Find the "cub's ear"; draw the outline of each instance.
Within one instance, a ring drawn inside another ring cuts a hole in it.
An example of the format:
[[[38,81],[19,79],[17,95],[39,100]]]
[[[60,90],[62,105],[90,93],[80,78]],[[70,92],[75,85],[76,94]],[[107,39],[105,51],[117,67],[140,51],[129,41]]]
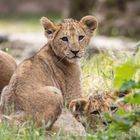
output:
[[[92,36],[94,32],[98,25],[97,19],[93,16],[89,16],[91,15],[87,16],[84,16],[80,21],[80,23],[84,28],[88,35],[89,34],[91,36]]]
[[[43,25],[44,31],[45,29],[45,34],[48,39],[50,39],[54,36],[53,35],[57,28],[57,26],[51,21],[46,17],[42,17],[40,20],[42,25]]]
[[[81,112],[82,114],[83,110],[84,112],[88,103],[88,100],[86,99],[80,98],[78,99],[72,100],[69,105],[69,109],[72,113],[73,115],[77,115],[76,114]]]

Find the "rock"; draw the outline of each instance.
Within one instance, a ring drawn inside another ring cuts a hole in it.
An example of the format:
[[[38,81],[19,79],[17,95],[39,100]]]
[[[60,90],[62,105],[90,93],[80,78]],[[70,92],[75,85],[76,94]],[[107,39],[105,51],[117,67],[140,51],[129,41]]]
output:
[[[115,38],[113,37],[97,36],[93,38],[90,43],[90,47],[88,48],[93,47],[94,47],[98,49],[113,50],[118,50],[122,51],[122,50],[126,51],[130,51],[134,50],[136,46],[136,42],[134,42],[126,38],[122,38],[116,37]]]
[[[86,136],[86,132],[85,129],[81,123],[77,121],[74,117],[70,112],[70,111],[67,110],[69,109],[63,109],[62,113],[58,119],[54,124],[51,131],[58,133],[59,132],[61,133],[62,131],[63,134],[71,136],[71,135],[78,136]]]
[[[90,57],[94,54],[96,53],[103,52],[108,52],[109,50],[114,52],[118,51],[116,52],[123,51],[128,52],[132,52],[136,49],[136,45],[137,43],[128,39],[128,38],[111,37],[99,36],[95,36],[97,37],[93,37],[93,39],[91,41],[87,50],[87,56]]]

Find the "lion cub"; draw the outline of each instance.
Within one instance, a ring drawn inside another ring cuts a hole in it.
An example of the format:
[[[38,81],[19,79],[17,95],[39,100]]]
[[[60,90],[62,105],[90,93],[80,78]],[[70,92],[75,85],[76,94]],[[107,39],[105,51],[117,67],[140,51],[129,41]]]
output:
[[[60,24],[56,25],[47,18],[45,17],[41,18],[41,22],[44,28],[46,37],[48,38],[48,43],[37,53],[32,57],[22,62],[17,68],[13,75],[7,88],[3,90],[1,100],[1,107],[2,113],[10,115],[12,119],[16,119],[19,121],[23,121],[27,119],[35,120],[38,126],[45,122],[46,127],[50,127],[55,121],[61,113],[63,103],[63,99],[68,103],[72,100],[81,97],[81,71],[79,62],[80,58],[84,56],[86,48],[89,42],[91,37],[93,36],[94,32],[97,27],[97,20],[92,16],[85,16],[79,21],[71,19],[66,19]]]
[[[69,105],[69,109],[78,121],[82,123],[85,127],[90,127],[94,130],[96,130],[99,126],[103,128],[105,125],[106,127],[108,122],[102,118],[102,113],[103,113],[107,112],[112,114],[112,115],[119,109],[121,109],[126,112],[130,112],[132,108],[131,105],[132,104],[126,103],[122,100],[124,96],[126,96],[130,94],[132,92],[128,91],[123,92],[117,91],[119,92],[115,91],[116,92],[110,92],[112,93],[106,92],[101,92],[94,94],[87,99],[83,98],[76,99],[71,101]]]
[[[0,95],[1,93],[1,92],[4,87],[4,86],[8,85],[10,79],[17,66],[17,65],[15,61],[11,56],[6,53],[2,51],[0,51]]]

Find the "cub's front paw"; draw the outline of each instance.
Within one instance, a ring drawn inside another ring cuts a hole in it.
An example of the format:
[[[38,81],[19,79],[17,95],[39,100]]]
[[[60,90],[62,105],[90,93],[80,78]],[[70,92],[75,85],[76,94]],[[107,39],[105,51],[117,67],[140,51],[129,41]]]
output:
[[[79,99],[75,99],[71,101],[69,105],[69,109],[71,112],[76,118],[77,119],[79,120],[79,115],[80,117],[83,113],[83,115],[86,114],[87,107],[89,103],[89,100],[88,100],[84,98],[77,98]]]

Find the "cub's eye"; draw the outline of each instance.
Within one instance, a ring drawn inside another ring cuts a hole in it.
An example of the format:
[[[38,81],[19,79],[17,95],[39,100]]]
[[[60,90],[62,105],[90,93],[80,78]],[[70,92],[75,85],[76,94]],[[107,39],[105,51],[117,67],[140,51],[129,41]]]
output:
[[[46,29],[47,34],[52,34],[52,32],[53,31],[49,30]]]
[[[85,37],[82,35],[79,36],[79,41],[83,39]]]
[[[89,114],[97,115],[100,115],[100,112],[97,110],[94,111]]]
[[[118,109],[118,107],[116,106],[111,106],[110,109],[113,113],[117,111]]]
[[[66,37],[62,37],[61,39],[66,42],[68,42],[68,38]]]

